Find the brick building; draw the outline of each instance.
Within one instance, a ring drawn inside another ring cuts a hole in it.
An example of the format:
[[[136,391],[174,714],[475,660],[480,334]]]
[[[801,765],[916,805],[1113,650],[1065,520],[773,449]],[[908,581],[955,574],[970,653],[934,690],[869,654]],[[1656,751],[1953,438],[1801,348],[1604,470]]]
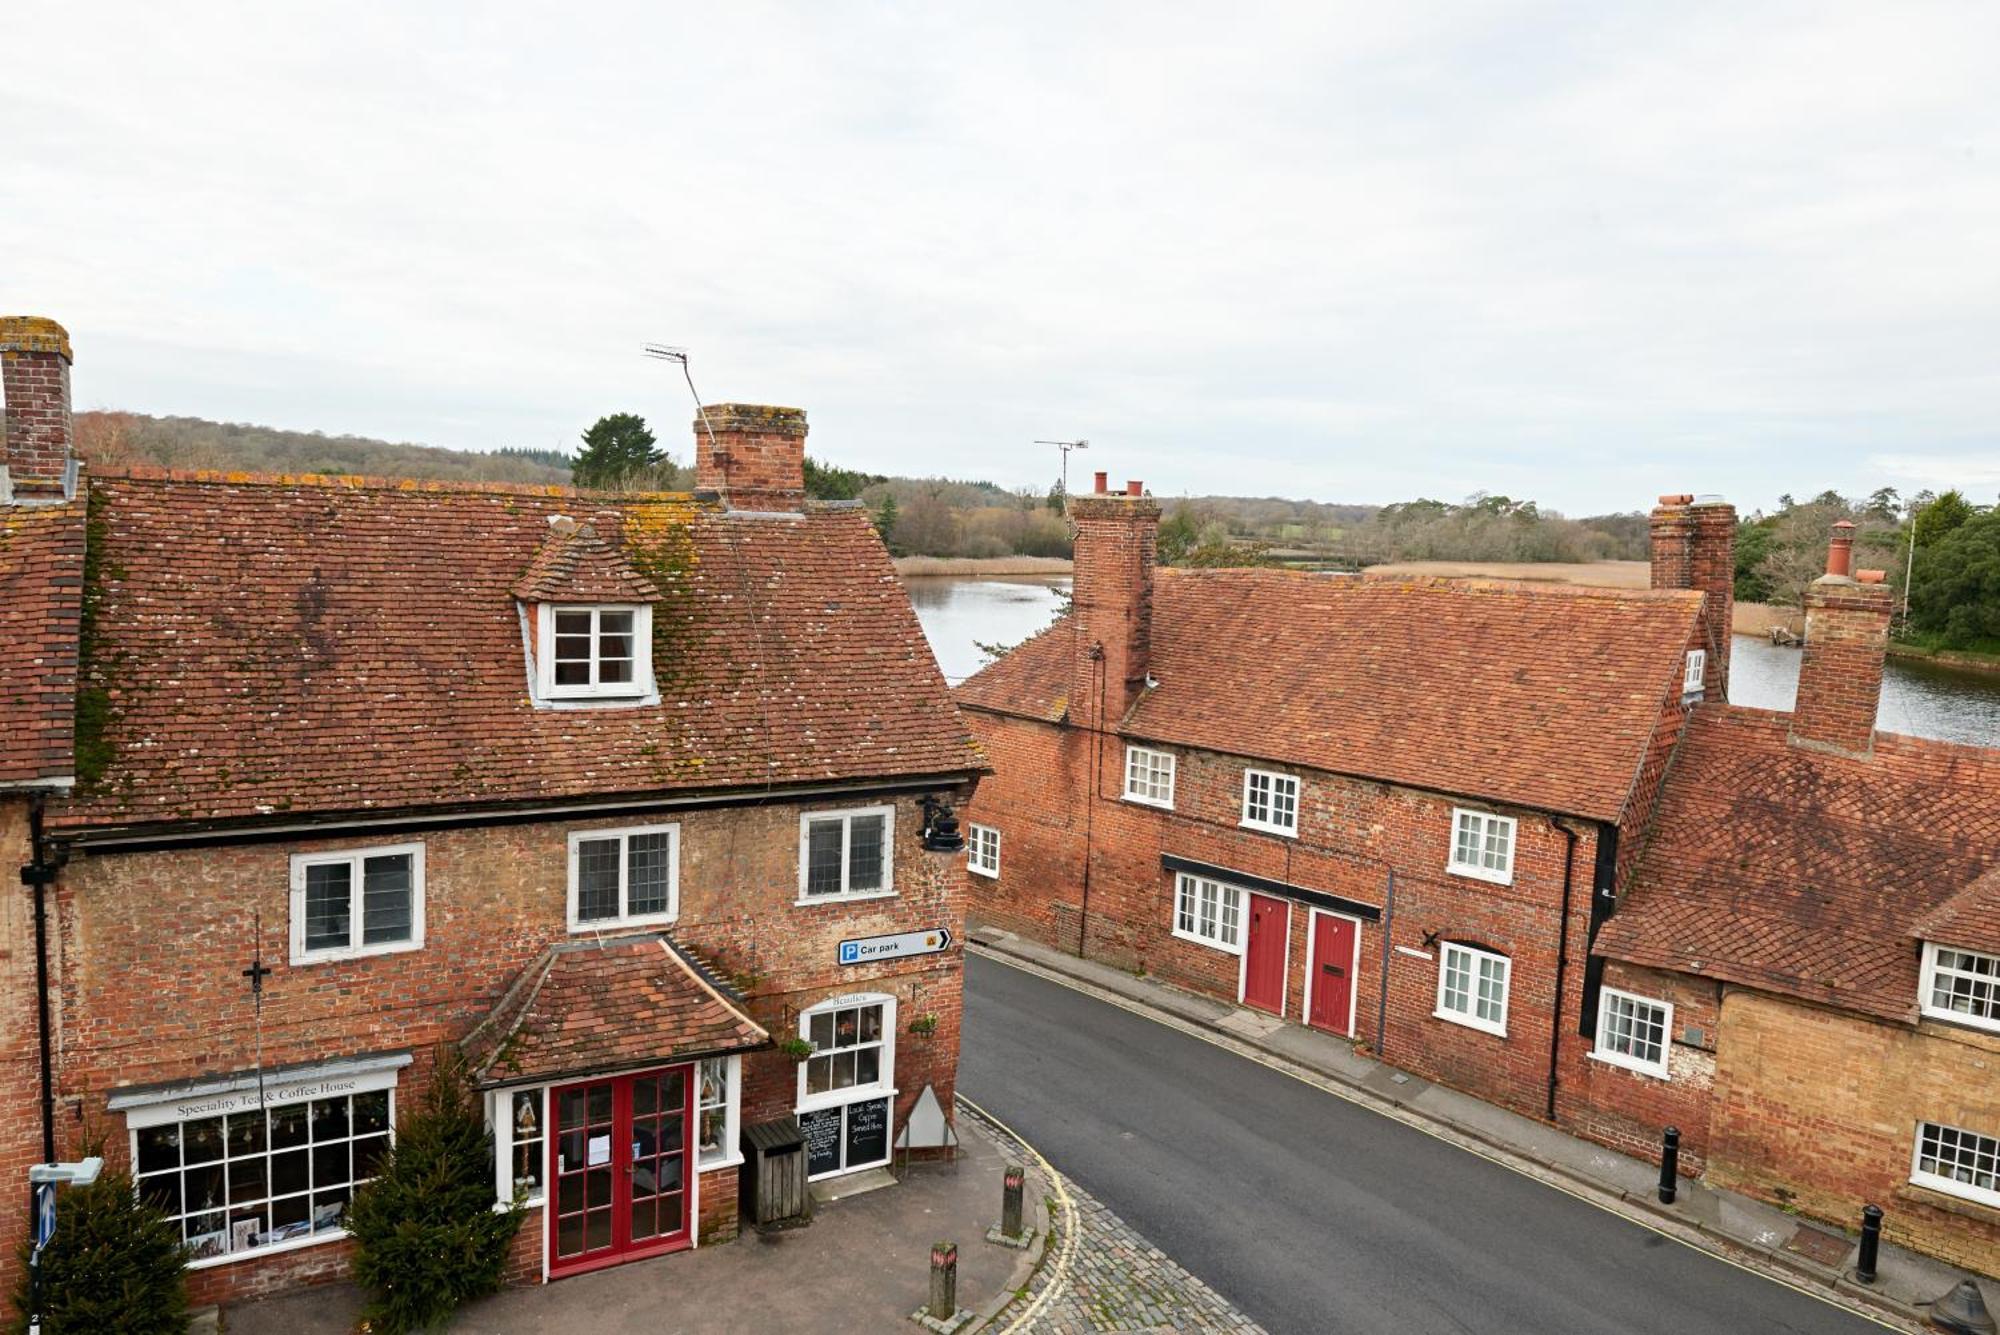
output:
[[[0,918],[0,1175],[24,1184],[26,1164],[100,1145],[184,1230],[197,1302],[286,1287],[343,1270],[342,1209],[371,1171],[442,1042],[467,1054],[496,1136],[496,1198],[529,1202],[512,1273],[538,1281],[733,1234],[743,1127],[797,1115],[817,1178],[882,1165],[923,1089],[950,1108],[959,1034],[962,868],[925,847],[927,827],[976,783],[982,763],[865,513],[803,495],[803,412],[731,404],[708,410],[692,495],[587,495],[564,489],[133,471],[81,476],[68,455],[68,340],[50,321],[0,321],[7,418],[0,566],[0,854],[25,871]],[[914,949],[865,956],[843,941],[916,932]],[[0,1213],[0,1267],[11,1267],[25,1220]],[[802,1060],[775,1049],[794,1036],[814,1045]]]
[[[1692,702],[1726,691],[1727,645],[1708,609],[1728,606],[1734,521],[1729,506],[1670,497],[1654,517],[1657,589],[1629,591],[1438,579],[1373,580],[1278,570],[1155,570],[1158,507],[1135,483],[1115,494],[1074,497],[1076,568],[1073,614],[964,683],[958,695],[996,769],[969,810],[973,917],[1358,1040],[1400,1065],[1533,1115],[1552,1115],[1564,1075],[1560,1038],[1584,1008],[1590,937],[1633,850]]]
[[[1666,496],[1651,515],[1652,593],[1582,590],[1472,580],[1369,579],[1268,570],[1154,570],[1157,507],[1136,484],[1110,495],[1099,473],[1097,494],[1073,499],[1077,567],[1072,614],[965,682],[958,696],[996,768],[969,808],[970,917],[1355,1039],[1400,1066],[1631,1152],[1656,1156],[1665,1125],[1683,1129],[1682,1169],[1850,1224],[1864,1199],[1885,1205],[1892,1238],[1992,1273],[2000,1240],[2000,751],[1875,733],[1890,606],[1878,572],[1847,575],[1847,535],[1837,528],[1828,576],[1812,589],[1797,710],[1788,714],[1727,705],[1735,514],[1716,500]]]

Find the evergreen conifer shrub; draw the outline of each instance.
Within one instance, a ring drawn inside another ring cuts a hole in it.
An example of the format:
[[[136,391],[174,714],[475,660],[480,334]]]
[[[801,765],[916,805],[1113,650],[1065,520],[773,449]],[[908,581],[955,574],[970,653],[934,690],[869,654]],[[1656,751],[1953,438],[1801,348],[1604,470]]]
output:
[[[181,1233],[157,1208],[139,1200],[129,1174],[108,1171],[88,1186],[59,1188],[56,1231],[39,1259],[42,1335],[102,1335],[105,1331],[130,1335],[177,1335],[187,1329],[188,1309]],[[21,1252],[24,1274],[14,1299],[18,1314],[9,1331],[26,1331],[30,1299],[26,1248]]]

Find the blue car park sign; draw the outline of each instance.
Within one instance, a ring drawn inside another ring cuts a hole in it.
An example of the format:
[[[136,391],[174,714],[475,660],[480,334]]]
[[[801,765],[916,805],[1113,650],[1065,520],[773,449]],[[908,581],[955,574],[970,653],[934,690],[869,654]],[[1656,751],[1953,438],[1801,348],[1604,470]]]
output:
[[[33,1244],[33,1250],[37,1255],[47,1246],[53,1235],[56,1225],[56,1185],[50,1182],[36,1184],[36,1202]]]

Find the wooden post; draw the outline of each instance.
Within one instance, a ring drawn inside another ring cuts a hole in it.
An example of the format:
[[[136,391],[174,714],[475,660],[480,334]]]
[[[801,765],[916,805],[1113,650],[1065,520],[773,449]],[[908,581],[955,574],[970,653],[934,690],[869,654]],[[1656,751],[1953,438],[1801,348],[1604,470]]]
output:
[[[1011,1164],[1006,1170],[1003,1179],[1003,1208],[1001,1226],[1001,1233],[1009,1238],[1020,1238],[1023,1230],[1023,1198],[1025,1171],[1023,1167]]]
[[[956,1314],[956,1279],[957,1247],[954,1242],[940,1241],[934,1243],[930,1255],[930,1287],[927,1311],[930,1317],[939,1321],[950,1321]]]

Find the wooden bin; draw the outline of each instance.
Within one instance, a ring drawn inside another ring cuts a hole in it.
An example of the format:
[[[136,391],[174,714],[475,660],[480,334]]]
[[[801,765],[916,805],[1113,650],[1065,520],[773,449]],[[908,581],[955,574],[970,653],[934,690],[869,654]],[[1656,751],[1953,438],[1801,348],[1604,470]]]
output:
[[[758,1227],[806,1221],[810,1213],[804,1134],[796,1117],[791,1116],[750,1126],[742,1133],[748,1173],[746,1193],[751,1222]]]

